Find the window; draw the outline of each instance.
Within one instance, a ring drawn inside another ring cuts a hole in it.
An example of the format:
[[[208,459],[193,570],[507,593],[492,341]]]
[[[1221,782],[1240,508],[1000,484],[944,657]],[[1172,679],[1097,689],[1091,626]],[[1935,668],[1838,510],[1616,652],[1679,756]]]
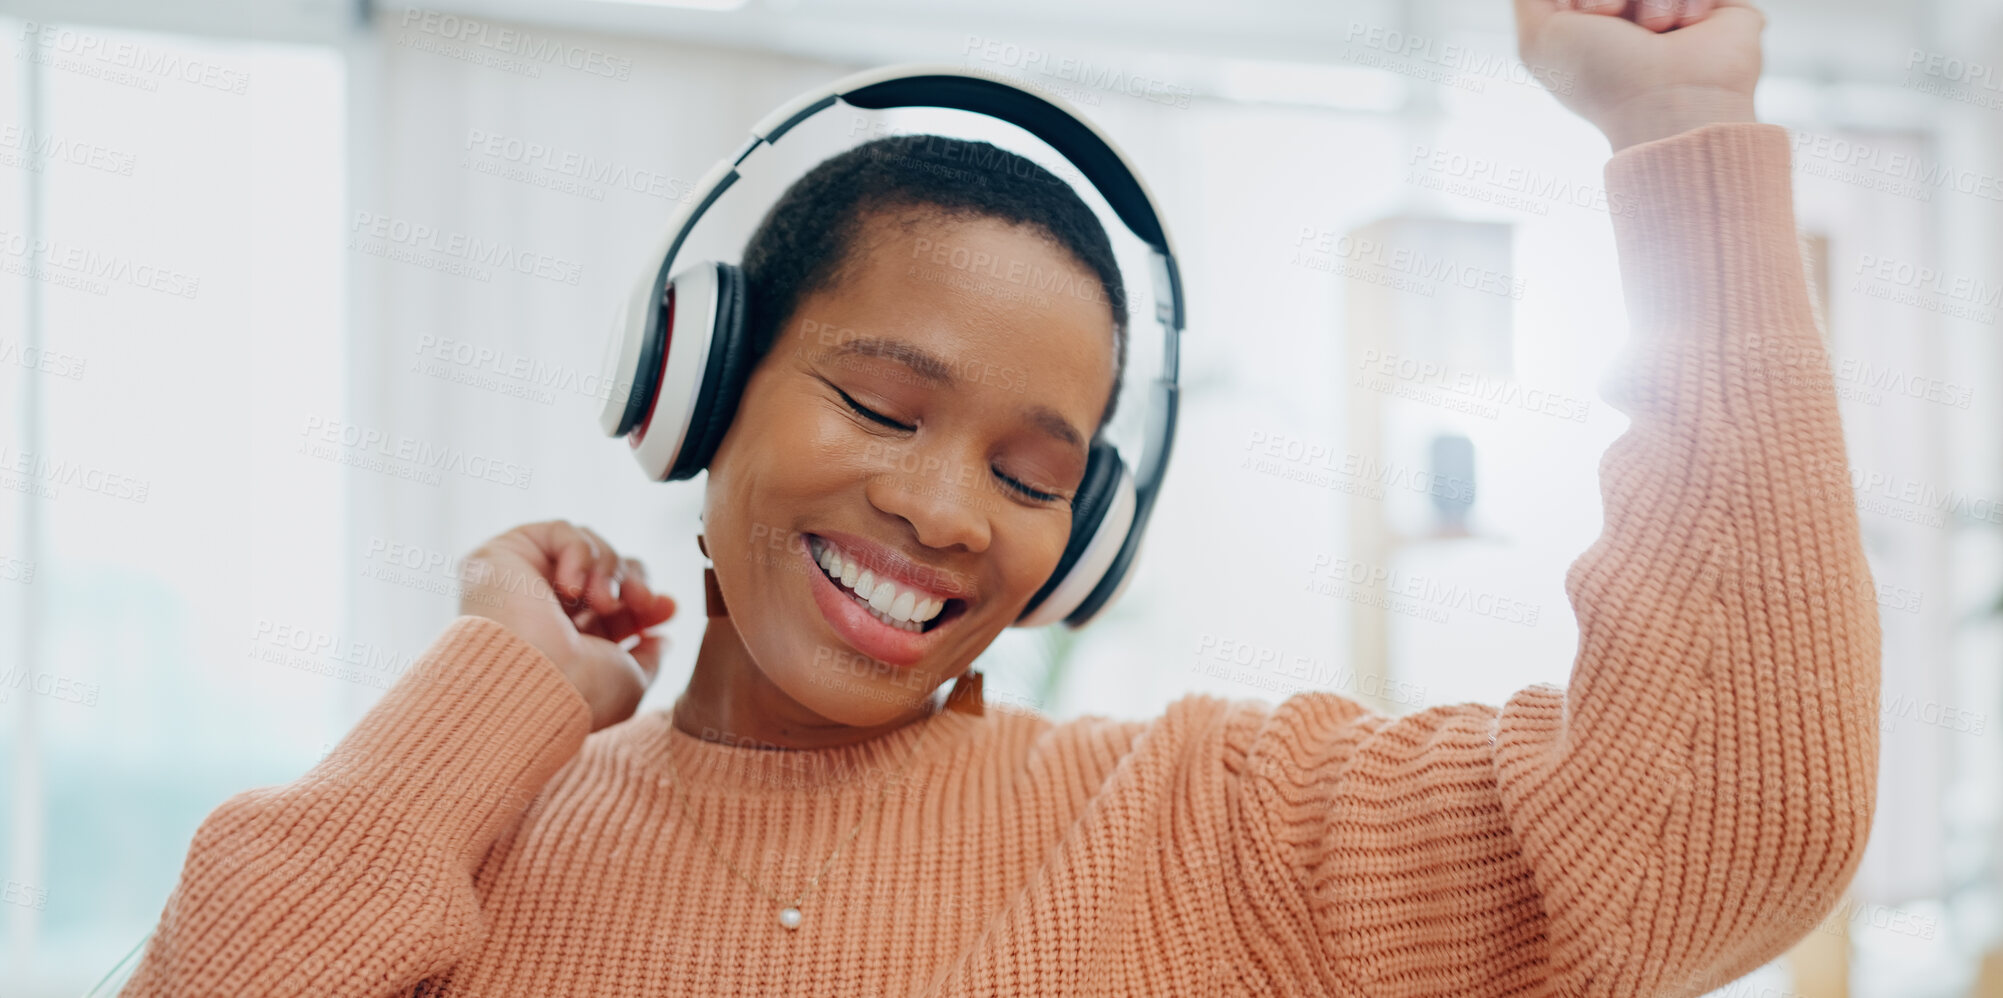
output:
[[[278,636],[335,634],[345,603],[339,578],[300,566],[335,562],[344,532],[342,467],[291,454],[304,413],[337,411],[343,394],[344,68],[331,49],[217,42],[88,26],[28,26],[9,20],[0,125],[0,447],[0,787],[0,921],[10,994],[79,995],[154,925],[200,819],[233,792],[295,778],[347,725],[321,676],[290,666],[310,661]],[[245,731],[266,751],[242,754]]]

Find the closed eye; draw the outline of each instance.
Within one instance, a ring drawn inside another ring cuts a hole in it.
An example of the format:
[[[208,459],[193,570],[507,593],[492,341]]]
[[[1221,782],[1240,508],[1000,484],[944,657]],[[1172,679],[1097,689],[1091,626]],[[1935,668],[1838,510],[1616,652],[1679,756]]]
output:
[[[907,432],[914,432],[917,428],[899,423],[862,405],[840,388],[828,382],[830,386],[854,412],[872,421],[888,427]],[[1062,495],[1037,490],[1016,479],[997,470],[995,474],[1011,489],[1021,495],[1034,501],[1048,503],[1063,499]]]
[[[833,388],[851,409],[864,417],[883,425],[905,431],[915,431],[916,427],[901,424],[861,405],[838,387]]]
[[[997,476],[1003,480],[1009,487],[1026,496],[1041,502],[1050,502],[1063,498],[1058,495],[1039,491],[1031,488],[1008,475],[996,472]]]

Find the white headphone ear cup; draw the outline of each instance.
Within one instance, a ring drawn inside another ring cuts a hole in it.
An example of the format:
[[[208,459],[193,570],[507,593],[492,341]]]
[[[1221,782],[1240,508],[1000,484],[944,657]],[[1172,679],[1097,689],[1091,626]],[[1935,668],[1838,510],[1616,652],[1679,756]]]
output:
[[[716,264],[704,261],[673,276],[668,283],[661,327],[663,361],[656,366],[657,385],[652,403],[639,424],[626,436],[633,454],[650,481],[665,481],[690,434],[697,399],[710,358],[719,298]]]
[[[1138,550],[1136,550],[1134,558],[1128,562],[1114,586],[1103,602],[1089,616],[1069,623],[1074,629],[1085,625],[1119,600],[1137,573]]]
[[[706,469],[729,429],[751,368],[755,363],[746,340],[747,288],[742,270],[726,262],[713,265],[715,301],[708,361],[699,378],[686,434],[667,476],[668,480],[687,480]]]
[[[1136,492],[1131,473],[1110,446],[1105,447],[1112,464],[1108,471],[1112,478],[1103,495],[1103,510],[1089,536],[1080,543],[1067,548],[1068,567],[1060,562],[1059,577],[1042,600],[1016,622],[1015,626],[1037,627],[1065,620],[1097,587],[1127,539],[1138,505]]]
[[[628,300],[621,304],[606,341],[598,372],[604,391],[599,419],[602,431],[606,436],[619,437],[629,428],[628,417],[633,398],[643,389],[638,380],[643,362],[642,346],[649,333],[645,323],[634,321],[632,301]]]

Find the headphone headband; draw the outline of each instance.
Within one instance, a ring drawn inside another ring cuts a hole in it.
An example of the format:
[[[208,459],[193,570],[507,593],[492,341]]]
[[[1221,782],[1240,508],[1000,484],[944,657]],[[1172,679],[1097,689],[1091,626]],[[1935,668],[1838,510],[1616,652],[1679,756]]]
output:
[[[740,151],[714,166],[696,186],[699,196],[684,204],[671,221],[665,243],[652,258],[661,261],[651,283],[643,280],[622,306],[620,326],[639,321],[646,335],[628,336],[612,345],[619,356],[608,358],[621,371],[656,370],[667,345],[659,329],[676,256],[698,220],[740,176],[738,169],[759,147],[772,145],[807,118],[840,102],[869,111],[925,106],[965,111],[1013,123],[1043,141],[1080,171],[1126,227],[1149,247],[1156,319],[1163,329],[1162,373],[1152,381],[1149,393],[1148,446],[1133,477],[1131,520],[1116,551],[1093,556],[1104,566],[1103,582],[1082,597],[1070,619],[1087,620],[1122,589],[1163,477],[1175,430],[1178,395],[1179,343],[1186,316],[1179,271],[1165,224],[1144,182],[1115,144],[1100,129],[1062,103],[1008,82],[946,64],[904,64],[859,72],[787,102],[757,123]],[[611,380],[615,388],[601,412],[600,425],[609,436],[627,436],[651,409],[661,385],[658,379]],[[1068,575],[1061,570],[1031,602],[1036,607]]]
[[[803,96],[774,112],[752,130],[766,145],[774,144],[795,125],[838,101],[863,109],[880,110],[908,107],[934,107],[966,111],[1010,122],[1038,137],[1079,169],[1129,229],[1152,248],[1173,257],[1165,227],[1140,176],[1108,137],[1087,120],[1031,91],[956,67],[910,64],[862,72],[835,82],[823,92]]]

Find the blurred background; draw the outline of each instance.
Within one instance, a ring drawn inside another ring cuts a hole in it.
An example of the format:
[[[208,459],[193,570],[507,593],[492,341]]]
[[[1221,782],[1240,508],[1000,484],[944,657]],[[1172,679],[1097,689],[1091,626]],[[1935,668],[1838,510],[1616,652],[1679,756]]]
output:
[[[740,148],[753,122],[794,94],[872,64],[918,60],[964,65],[1068,100],[1123,145],[1164,207],[1190,298],[1180,437],[1135,583],[1093,627],[1007,632],[982,660],[989,698],[1053,715],[1149,716],[1191,690],[1276,701],[1297,689],[1334,689],[1390,714],[1566,681],[1578,637],[1562,578],[1601,528],[1597,459],[1627,423],[1597,392],[1627,334],[1598,134],[1544,89],[1567,82],[1518,61],[1508,0],[1015,0],[762,0],[673,3],[475,0],[408,7],[325,0],[4,0],[0,9],[0,682],[0,992],[35,997],[81,995],[152,929],[200,819],[233,792],[294,779],[335,743],[455,614],[456,561],[484,538],[526,521],[562,516],[601,530],[682,602],[671,656],[641,710],[668,708],[686,678],[702,626],[697,482],[650,486],[595,424],[603,334],[645,251],[711,164]],[[1771,0],[1759,117],[1793,131],[1797,219],[1837,377],[1884,633],[1883,749],[1877,826],[1850,898],[1788,955],[1718,993],[1736,996],[2003,996],[2003,442],[2003,0]],[[951,112],[834,109],[768,152],[707,218],[683,258],[732,258],[776,192],[815,162],[869,137],[914,130],[986,138],[1049,163],[1049,151],[1010,126]],[[1106,216],[1136,295],[1147,286],[1137,240]],[[1129,394],[1111,435],[1133,455],[1143,404]],[[1129,386],[1152,376],[1156,337],[1139,327]]]

